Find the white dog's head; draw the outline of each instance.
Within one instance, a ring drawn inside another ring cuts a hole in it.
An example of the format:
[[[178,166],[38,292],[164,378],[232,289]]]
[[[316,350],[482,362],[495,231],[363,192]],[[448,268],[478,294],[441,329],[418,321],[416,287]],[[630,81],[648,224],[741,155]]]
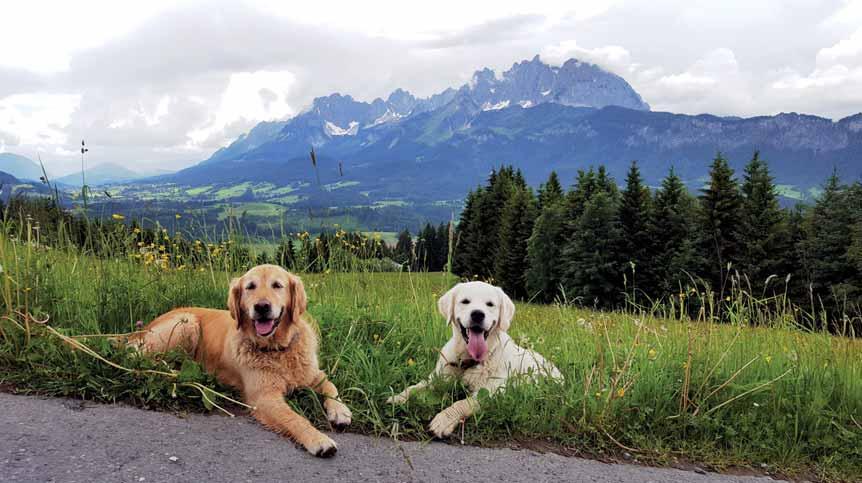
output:
[[[487,340],[490,334],[497,330],[505,332],[509,329],[515,310],[514,304],[502,289],[483,282],[458,283],[438,300],[438,308],[440,312],[453,326],[453,336],[462,337],[467,345],[467,351],[474,360],[483,361],[488,352]]]

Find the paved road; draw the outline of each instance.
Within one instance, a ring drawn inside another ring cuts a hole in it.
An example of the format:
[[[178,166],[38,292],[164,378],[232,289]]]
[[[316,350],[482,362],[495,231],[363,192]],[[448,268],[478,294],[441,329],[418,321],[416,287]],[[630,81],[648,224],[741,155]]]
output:
[[[321,460],[310,456],[286,440],[262,428],[249,418],[194,414],[181,418],[172,415],[122,406],[100,405],[65,399],[45,399],[0,393],[0,482],[158,482],[200,481],[213,482],[328,481],[399,482],[461,481],[473,483],[488,481],[571,482],[646,482],[729,482],[772,481],[768,479],[695,473],[678,470],[613,464],[528,451],[466,447],[441,443],[406,443],[351,434],[335,434],[340,451],[333,459]]]

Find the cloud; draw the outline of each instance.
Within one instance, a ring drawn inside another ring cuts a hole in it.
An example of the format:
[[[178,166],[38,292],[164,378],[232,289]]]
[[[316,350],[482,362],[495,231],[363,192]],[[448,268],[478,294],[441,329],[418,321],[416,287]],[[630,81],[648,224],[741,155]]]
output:
[[[20,144],[43,146],[66,143],[67,139],[65,128],[69,125],[72,114],[80,102],[80,96],[72,94],[39,93],[15,94],[0,99],[0,131],[11,132]]]
[[[632,64],[630,52],[622,46],[616,45],[609,45],[597,47],[592,49],[581,47],[576,40],[568,40],[545,46],[541,51],[540,56],[542,60],[553,65],[561,65],[570,58],[575,58],[595,64],[620,75],[625,75],[638,66]]]
[[[817,53],[816,60],[818,67],[823,66],[828,66],[840,63],[848,63],[857,65],[862,64],[862,28],[858,28],[849,38],[842,40],[830,47],[822,49]]]
[[[571,57],[595,63],[627,79],[654,109],[686,113],[708,112],[727,115],[758,115],[793,110],[841,118],[862,106],[860,73],[862,1],[748,0],[563,1],[543,3],[502,0],[492,8],[479,2],[445,0],[414,6],[408,16],[398,2],[288,5],[275,0],[253,0],[249,3],[191,1],[178,4],[165,0],[126,5],[98,0],[82,4],[59,5],[46,17],[44,6],[16,5],[3,11],[7,27],[0,31],[0,148],[32,156],[42,150],[58,172],[75,167],[75,143],[86,137],[93,162],[117,162],[132,167],[178,167],[199,161],[260,121],[285,118],[308,106],[314,97],[339,92],[367,101],[401,87],[423,97],[468,82],[474,71],[486,66],[499,71],[539,53],[546,62],[561,63]]]
[[[292,86],[297,80],[290,71],[259,71],[252,73],[239,73],[231,75],[228,85],[221,97],[218,109],[206,125],[192,131],[188,134],[190,145],[215,149],[237,138],[237,125],[246,130],[260,120],[282,119],[294,114],[296,110],[288,104],[287,99]]]
[[[806,74],[795,69],[785,69],[779,77],[770,84],[772,95],[788,103],[795,103],[803,110],[815,105],[824,106],[850,114],[848,107],[857,111],[862,103],[862,28],[859,28],[846,38],[842,39],[831,46],[820,49],[816,55],[814,68]]]
[[[463,29],[454,33],[440,35],[434,39],[419,43],[424,48],[436,49],[467,46],[474,47],[478,45],[506,43],[535,32],[536,28],[541,28],[546,20],[544,16],[533,14],[523,14],[509,17],[499,18]]]

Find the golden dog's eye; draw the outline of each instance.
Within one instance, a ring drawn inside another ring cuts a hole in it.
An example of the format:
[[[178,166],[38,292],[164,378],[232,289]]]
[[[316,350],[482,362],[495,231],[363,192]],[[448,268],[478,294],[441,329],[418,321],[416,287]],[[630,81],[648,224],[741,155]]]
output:
[[[469,299],[463,299],[461,302],[461,303],[466,305],[471,303]]]
[[[274,282],[273,281],[272,288],[275,289],[279,289],[283,288],[283,284],[280,282],[276,282],[278,281]]]
[[[254,290],[256,287],[255,283],[251,282],[245,286],[246,290]]]
[[[486,305],[489,307],[494,307],[494,303],[489,301],[490,302],[486,302]]]

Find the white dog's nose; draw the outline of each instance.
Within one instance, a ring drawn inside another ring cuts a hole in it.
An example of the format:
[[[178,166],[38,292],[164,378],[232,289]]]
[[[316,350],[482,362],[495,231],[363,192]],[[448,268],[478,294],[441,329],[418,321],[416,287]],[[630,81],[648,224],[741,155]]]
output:
[[[470,315],[471,322],[475,324],[479,324],[483,323],[485,318],[485,314],[483,311],[479,310],[473,310]]]

